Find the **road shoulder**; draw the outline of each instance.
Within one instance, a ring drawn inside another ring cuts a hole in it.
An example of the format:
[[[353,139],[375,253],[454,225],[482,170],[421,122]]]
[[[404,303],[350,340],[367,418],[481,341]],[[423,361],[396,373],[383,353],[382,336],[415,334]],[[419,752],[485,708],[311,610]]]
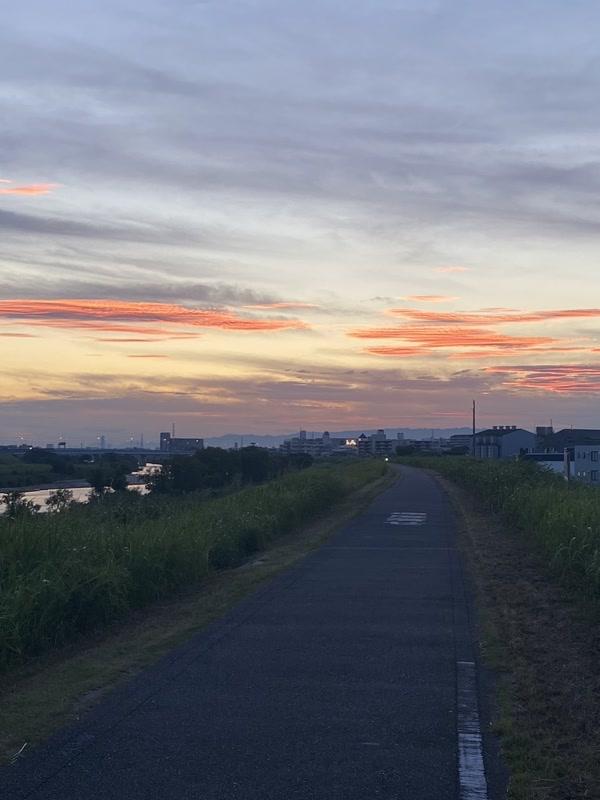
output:
[[[508,797],[513,800],[575,800],[600,796],[600,629],[597,612],[574,594],[560,587],[524,535],[512,531],[488,514],[481,513],[466,492],[438,476],[458,512],[460,546],[464,555],[468,578],[474,587],[479,624],[482,659],[487,668],[483,670],[483,698],[497,694],[498,704],[483,710],[493,722],[493,731],[500,736],[503,757],[510,771]]]

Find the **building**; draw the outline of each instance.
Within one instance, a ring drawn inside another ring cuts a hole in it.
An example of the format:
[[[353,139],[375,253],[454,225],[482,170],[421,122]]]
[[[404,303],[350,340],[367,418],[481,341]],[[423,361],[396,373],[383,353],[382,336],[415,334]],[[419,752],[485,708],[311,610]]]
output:
[[[395,439],[387,439],[384,429],[380,429],[375,433],[368,435],[364,433],[357,437],[333,437],[326,430],[321,437],[308,438],[305,431],[300,431],[298,436],[285,441],[280,447],[280,451],[287,454],[305,453],[317,458],[331,456],[351,456],[355,455],[364,456],[388,456],[394,454],[396,446],[404,442],[401,434]]]
[[[328,431],[324,431],[322,437],[316,437],[308,438],[305,431],[300,431],[298,436],[285,441],[280,446],[280,452],[290,455],[293,454],[306,454],[316,458],[325,457],[335,455],[355,455],[357,451],[356,441],[351,439],[332,437]]]
[[[513,425],[508,426],[504,425],[484,430],[475,434],[474,457],[481,459],[498,459],[516,457],[532,452],[536,449],[536,434]]]
[[[472,434],[454,434],[450,436],[446,450],[455,451],[462,450],[466,453],[471,453],[472,450],[473,438]]]
[[[571,461],[567,454],[563,453],[546,453],[535,452],[523,455],[523,460],[535,462],[540,467],[553,473],[563,475],[566,479],[570,473],[572,475]]]
[[[541,452],[553,453],[557,452],[562,453],[567,448],[572,448],[576,446],[595,445],[600,446],[600,429],[586,429],[568,428],[555,432],[551,428],[537,428],[538,435],[537,450]]]
[[[570,474],[576,480],[580,482],[596,486],[600,486],[600,441],[595,444],[576,444],[573,448],[566,451],[570,454],[571,469]]]
[[[356,441],[358,453],[359,456],[379,456],[379,457],[392,455],[395,451],[395,448],[398,444],[398,440],[387,439],[384,429],[380,429],[375,433],[367,436],[362,432]]]
[[[160,432],[160,451],[164,453],[181,454],[188,454],[204,449],[204,440],[201,438],[186,438],[174,437],[168,432]]]

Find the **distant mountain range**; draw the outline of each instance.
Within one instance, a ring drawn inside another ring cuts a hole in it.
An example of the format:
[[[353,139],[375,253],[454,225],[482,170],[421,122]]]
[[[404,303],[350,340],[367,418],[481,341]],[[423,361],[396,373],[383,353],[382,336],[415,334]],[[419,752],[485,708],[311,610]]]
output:
[[[253,443],[262,447],[276,447],[286,440],[298,436],[297,432],[281,435],[264,435],[248,433],[242,434],[231,433],[216,437],[205,437],[205,446],[211,446],[225,448],[233,447],[237,441],[238,446],[247,446]],[[399,432],[403,433],[406,439],[427,439],[432,437],[437,438],[446,438],[456,434],[471,434],[471,429],[466,427],[458,428],[384,428],[388,438],[396,438]],[[330,431],[330,435],[334,438],[354,438],[363,433],[367,436],[376,432],[377,429],[362,429],[357,428],[339,431]],[[316,432],[307,431],[307,438],[316,438],[322,436],[322,431]]]

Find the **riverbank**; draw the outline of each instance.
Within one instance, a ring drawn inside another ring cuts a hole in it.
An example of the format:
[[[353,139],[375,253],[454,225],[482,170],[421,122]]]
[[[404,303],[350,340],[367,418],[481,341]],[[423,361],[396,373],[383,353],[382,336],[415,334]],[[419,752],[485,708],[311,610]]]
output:
[[[76,641],[48,653],[0,677],[0,762],[10,761],[20,751],[42,741],[55,730],[78,719],[82,713],[94,705],[116,684],[127,680],[177,645],[222,616],[245,596],[255,591],[265,582],[323,543],[343,524],[368,506],[375,496],[392,484],[397,477],[396,470],[388,470],[386,474],[376,477],[353,491],[329,510],[323,509],[318,520],[290,531],[271,543],[259,556],[252,556],[239,566],[212,573],[199,584],[180,589],[170,598],[157,601],[104,628],[90,632]]]
[[[13,487],[0,487],[0,494],[17,491],[25,493],[44,491],[50,491],[58,489],[68,489],[91,488],[91,485],[88,481],[80,479],[74,479],[70,480],[62,480],[49,483],[43,483],[39,484]]]
[[[7,567],[0,593],[0,669],[38,655],[180,589],[192,585],[217,570],[235,566],[252,553],[265,548],[275,538],[315,518],[349,494],[387,471],[384,463],[376,460],[350,464],[322,465],[289,473],[277,479],[208,501],[200,492],[143,496],[134,490],[106,496],[95,504],[78,504],[58,514],[17,515],[14,519],[1,518],[0,559]]]

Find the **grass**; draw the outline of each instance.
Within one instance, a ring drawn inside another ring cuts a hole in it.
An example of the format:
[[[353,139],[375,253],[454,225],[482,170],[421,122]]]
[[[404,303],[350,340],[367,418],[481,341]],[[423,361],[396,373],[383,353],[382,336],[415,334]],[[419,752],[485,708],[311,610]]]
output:
[[[203,501],[193,495],[172,498],[129,496],[107,499],[58,514],[26,516],[0,521],[0,667],[5,669],[62,644],[169,595],[184,586],[197,584],[215,571],[236,565],[253,553],[264,548],[277,537],[319,516],[336,502],[385,471],[383,462],[371,461],[352,464],[315,467],[211,501]]]
[[[345,521],[368,505],[374,496],[394,479],[394,473],[380,474],[380,467],[357,467],[362,486],[350,492],[314,522],[291,531],[270,544],[260,556],[234,568],[214,571],[199,583],[129,614],[127,618],[79,637],[76,642],[65,645],[6,673],[0,681],[0,761],[8,761],[24,745],[30,746],[41,741],[59,727],[75,720],[117,682],[126,679],[225,612],[241,598],[318,546]],[[346,477],[357,485],[357,475],[352,473]]]
[[[518,461],[479,461],[466,457],[429,457],[404,461],[435,470],[466,490],[475,497],[482,508],[495,514],[520,533],[524,540],[541,553],[562,583],[574,588],[585,598],[600,602],[600,490],[574,482],[568,483],[560,476],[542,470],[534,463]]]

